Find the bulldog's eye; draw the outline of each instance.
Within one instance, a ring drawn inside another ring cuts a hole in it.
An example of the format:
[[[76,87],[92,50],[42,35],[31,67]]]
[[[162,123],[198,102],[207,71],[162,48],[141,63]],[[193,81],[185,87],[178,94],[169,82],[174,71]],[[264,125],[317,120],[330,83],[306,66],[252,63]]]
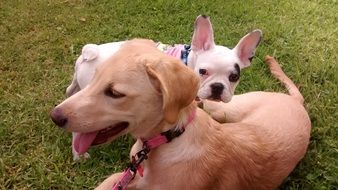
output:
[[[199,69],[199,74],[203,76],[203,75],[207,75],[208,73],[206,69]]]
[[[113,89],[109,88],[105,91],[105,95],[106,95],[110,97],[115,99],[125,97],[125,94],[123,94]]]
[[[229,80],[230,82],[234,82],[238,81],[240,76],[237,74],[232,73],[231,75],[230,73]]]

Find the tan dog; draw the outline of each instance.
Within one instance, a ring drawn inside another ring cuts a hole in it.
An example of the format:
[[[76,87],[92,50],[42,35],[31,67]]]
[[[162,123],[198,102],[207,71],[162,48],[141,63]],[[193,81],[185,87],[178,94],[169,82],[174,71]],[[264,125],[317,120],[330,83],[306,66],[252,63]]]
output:
[[[79,132],[83,137],[79,144],[83,146],[100,144],[128,133],[138,139],[131,151],[132,155],[141,149],[142,144],[141,139],[148,139],[164,131],[185,127],[185,132],[180,136],[174,139],[170,143],[164,144],[151,151],[147,160],[143,161],[144,177],[137,175],[127,189],[257,189],[273,189],[277,188],[305,154],[309,140],[310,122],[306,111],[300,102],[294,98],[285,94],[271,93],[271,106],[265,108],[271,110],[262,115],[257,115],[257,119],[264,120],[270,124],[256,125],[243,122],[220,124],[212,119],[207,113],[197,107],[194,101],[198,88],[199,79],[193,72],[176,59],[167,56],[158,51],[152,43],[138,40],[134,40],[127,43],[112,57],[98,68],[93,80],[87,87],[69,98],[53,109],[51,116],[54,122],[72,132]],[[111,189],[123,173],[116,173],[103,182],[97,189]],[[196,117],[188,124],[188,117],[192,115]],[[276,101],[284,104],[275,103]]]

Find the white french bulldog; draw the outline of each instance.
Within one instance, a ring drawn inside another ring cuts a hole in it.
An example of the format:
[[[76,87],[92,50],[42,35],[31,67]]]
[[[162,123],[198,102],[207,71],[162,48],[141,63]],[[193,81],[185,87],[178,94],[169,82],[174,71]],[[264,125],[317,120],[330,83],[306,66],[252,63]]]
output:
[[[256,48],[259,44],[262,36],[261,30],[254,30],[243,37],[233,49],[228,48],[220,45],[215,45],[212,25],[208,16],[201,15],[196,18],[194,32],[192,39],[191,48],[181,45],[176,45],[173,47],[164,46],[160,42],[157,47],[166,53],[178,58],[182,57],[183,51],[185,51],[186,61],[187,66],[194,70],[200,77],[201,81],[199,90],[197,96],[202,99],[210,99],[218,101],[229,102],[233,96],[235,88],[239,82],[240,74],[240,69],[250,66],[253,57],[255,53]],[[88,44],[83,47],[81,54],[76,61],[75,67],[75,71],[71,85],[66,89],[66,95],[71,96],[89,84],[95,72],[97,66],[103,62],[116,52],[125,41],[115,42],[98,45],[94,44]],[[72,145],[73,159],[78,160],[80,156]],[[73,139],[72,144],[73,146],[76,139],[76,133],[73,133]],[[83,157],[89,156],[86,152]]]

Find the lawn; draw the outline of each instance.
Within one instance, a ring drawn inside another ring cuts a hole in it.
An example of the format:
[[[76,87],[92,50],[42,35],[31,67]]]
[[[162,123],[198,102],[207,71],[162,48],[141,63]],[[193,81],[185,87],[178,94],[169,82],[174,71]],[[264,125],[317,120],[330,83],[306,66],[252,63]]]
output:
[[[338,4],[337,0],[297,1],[288,0],[282,1],[228,1],[216,0],[212,1],[172,0],[145,1],[139,0],[128,1],[116,0],[87,1],[77,0],[36,0],[32,1],[14,0],[0,0],[0,163],[0,189],[91,189],[112,173],[124,169],[133,140],[129,137],[123,137],[111,144],[90,149],[91,159],[77,163],[72,161],[71,146],[71,135],[56,127],[51,121],[48,115],[52,107],[64,99],[65,88],[70,84],[75,60],[86,43],[102,43],[139,37],[148,38],[166,43],[190,43],[194,19],[201,13],[210,15],[213,23],[216,42],[232,48],[242,36],[253,29],[260,28],[264,34],[263,40],[257,51],[251,67],[242,72],[241,82],[236,90],[237,94],[245,92],[261,90],[266,91],[286,91],[269,73],[262,60],[266,54],[274,55],[279,61],[287,75],[298,85],[305,98],[305,105],[310,115],[312,123],[311,143],[305,157],[294,171],[285,181],[280,189],[338,189],[338,88],[337,51],[338,45]]]

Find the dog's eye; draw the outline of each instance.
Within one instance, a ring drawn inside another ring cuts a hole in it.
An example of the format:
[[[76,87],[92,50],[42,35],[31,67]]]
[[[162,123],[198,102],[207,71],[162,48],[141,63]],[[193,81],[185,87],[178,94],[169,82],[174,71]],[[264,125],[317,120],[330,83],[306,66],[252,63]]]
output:
[[[229,80],[231,82],[235,82],[239,80],[239,75],[237,74],[232,73],[231,75],[230,73]]]
[[[208,73],[206,69],[199,69],[199,74],[203,76],[203,75],[207,75]]]
[[[115,99],[125,97],[125,94],[123,94],[113,89],[108,88],[105,92],[106,95]]]

